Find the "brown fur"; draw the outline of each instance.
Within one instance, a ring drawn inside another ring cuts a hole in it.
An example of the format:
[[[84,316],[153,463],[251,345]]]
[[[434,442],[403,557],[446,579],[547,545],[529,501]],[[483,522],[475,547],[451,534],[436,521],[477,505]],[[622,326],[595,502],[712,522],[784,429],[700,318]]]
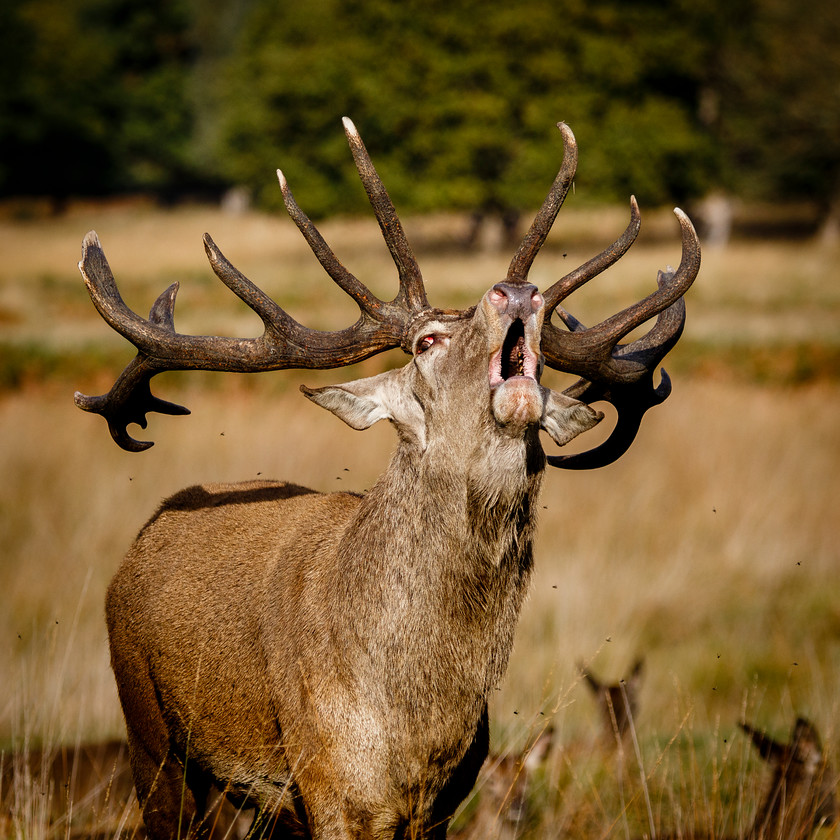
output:
[[[544,730],[521,752],[490,753],[480,773],[475,794],[478,798],[478,803],[465,826],[453,836],[458,840],[512,840],[522,834],[534,817],[529,801],[532,791],[535,773],[543,766],[553,746],[554,740],[554,729],[549,726]]]
[[[434,343],[404,368],[348,384],[304,393],[358,430],[389,418],[401,439],[387,470],[367,495],[315,493],[293,485],[269,482],[193,487],[167,501],[142,530],[108,590],[106,609],[113,667],[127,724],[132,769],[148,832],[157,840],[165,840],[189,828],[202,834],[201,816],[210,786],[215,783],[237,801],[258,807],[255,836],[281,818],[280,836],[311,835],[320,838],[442,838],[455,807],[470,790],[487,752],[487,697],[504,673],[531,568],[536,504],[545,464],[538,427],[565,441],[601,419],[593,410],[520,375],[490,389],[488,361],[502,345],[511,317],[492,289],[468,319],[428,310],[413,326],[412,347],[425,335],[435,335]],[[523,346],[533,360],[539,353],[543,303],[533,287],[519,287],[524,332]]]
[[[838,778],[827,760],[816,728],[804,718],[798,718],[794,725],[788,743],[780,743],[746,723],[741,725],[772,770],[771,781],[748,836],[752,840],[806,840],[818,826],[835,824],[839,816],[835,790]]]
[[[824,753],[816,728],[804,718],[799,718],[794,724],[789,741],[785,743],[777,742],[764,733],[745,723],[742,727],[772,770],[772,776],[752,824],[745,833],[734,838],[689,829],[666,835],[656,835],[662,840],[700,840],[713,836],[723,840],[808,840],[818,828],[836,824],[840,816],[835,791],[838,778]]]
[[[588,686],[594,695],[600,711],[602,723],[602,740],[606,746],[615,747],[627,738],[638,714],[639,694],[644,661],[639,659],[635,663],[628,677],[612,684],[602,682],[582,663],[578,666]]]

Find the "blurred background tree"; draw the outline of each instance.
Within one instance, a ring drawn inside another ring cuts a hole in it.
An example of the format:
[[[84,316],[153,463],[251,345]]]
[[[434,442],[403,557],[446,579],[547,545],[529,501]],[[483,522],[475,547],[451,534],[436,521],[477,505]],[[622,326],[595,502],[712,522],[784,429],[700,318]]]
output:
[[[473,0],[313,0],[303,5],[271,0],[221,0],[211,5],[195,0],[8,0],[0,15],[0,194],[53,196],[58,207],[66,197],[146,190],[167,199],[243,185],[266,207],[280,202],[271,173],[277,165],[286,171],[301,203],[315,216],[359,210],[364,204],[337,120],[346,113],[356,121],[399,207],[410,212],[443,208],[506,215],[539,203],[562,152],[554,121],[569,121],[585,151],[576,182],[588,198],[625,201],[632,191],[646,204],[685,203],[716,190],[751,199],[790,201],[803,198],[836,211],[840,185],[840,12],[833,0],[812,0],[806,12],[791,0],[644,0],[630,5],[616,0],[526,0],[514,5]]]
[[[737,14],[735,27],[724,15],[716,21],[719,47],[716,64],[708,75],[705,97],[705,121],[724,153],[725,169],[718,174],[722,185],[739,196],[785,202],[794,199],[810,199],[818,204],[828,227],[840,225],[840,49],[840,5],[826,0],[814,0],[805,7],[788,0],[755,0]]]
[[[45,195],[54,199],[58,207],[70,195],[93,195],[146,189],[165,196],[211,179],[209,171],[201,171],[193,161],[194,104],[189,95],[196,51],[191,35],[191,14],[185,0],[10,0],[0,13],[0,190],[6,195]]]
[[[713,165],[712,143],[697,119],[698,69],[683,65],[700,60],[700,50],[682,49],[693,37],[684,22],[663,30],[662,22],[673,19],[658,6],[628,15],[615,4],[529,2],[515,7],[464,0],[450,2],[319,0],[313,7],[278,10],[270,0],[255,0],[231,56],[222,141],[228,177],[260,190],[263,201],[280,201],[275,187],[266,184],[267,161],[277,160],[301,186],[301,199],[315,214],[358,207],[359,195],[335,119],[340,113],[352,115],[399,205],[421,210],[443,207],[501,212],[539,202],[562,152],[553,121],[568,120],[587,149],[586,165],[579,175],[598,198],[627,198],[629,182],[646,201],[680,200],[702,191]]]

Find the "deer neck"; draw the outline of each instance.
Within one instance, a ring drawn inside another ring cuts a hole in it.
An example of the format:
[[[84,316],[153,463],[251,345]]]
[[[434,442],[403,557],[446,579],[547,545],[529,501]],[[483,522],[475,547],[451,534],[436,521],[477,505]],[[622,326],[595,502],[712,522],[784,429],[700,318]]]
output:
[[[451,444],[430,447],[420,452],[408,447],[399,447],[385,472],[366,496],[345,538],[361,545],[371,538],[378,544],[392,544],[401,563],[417,564],[425,568],[432,564],[441,569],[481,566],[501,567],[510,559],[511,549],[530,547],[535,522],[534,505],[540,493],[545,464],[545,458],[535,429],[524,439],[488,438],[478,435],[455,448]],[[388,565],[389,559],[383,555],[382,561]]]
[[[536,503],[544,470],[544,456],[535,431],[526,441],[503,441],[501,446],[476,445],[463,447],[459,457],[427,450],[420,456],[401,447],[380,480],[367,494],[345,534],[341,550],[343,568],[351,568],[346,597],[365,606],[358,613],[359,635],[373,645],[383,638],[399,648],[407,670],[423,661],[426,671],[430,663],[445,663],[445,670],[438,674],[428,673],[429,680],[451,683],[453,658],[470,677],[468,690],[484,696],[500,679],[506,666],[519,610],[526,590],[531,566]],[[435,646],[445,649],[446,656],[434,656]]]

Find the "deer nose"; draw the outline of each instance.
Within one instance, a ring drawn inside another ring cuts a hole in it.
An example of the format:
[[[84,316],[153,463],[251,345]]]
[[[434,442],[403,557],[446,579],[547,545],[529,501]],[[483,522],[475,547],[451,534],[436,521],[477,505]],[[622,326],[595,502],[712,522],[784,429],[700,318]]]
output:
[[[543,305],[543,299],[536,286],[529,284],[512,284],[503,282],[495,285],[490,291],[489,300],[500,314],[507,315],[513,320],[518,319],[525,321]]]

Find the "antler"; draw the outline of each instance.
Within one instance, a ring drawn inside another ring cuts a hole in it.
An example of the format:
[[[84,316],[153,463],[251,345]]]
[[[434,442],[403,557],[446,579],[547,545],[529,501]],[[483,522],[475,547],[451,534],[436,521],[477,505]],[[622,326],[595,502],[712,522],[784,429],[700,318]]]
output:
[[[358,304],[360,315],[353,327],[327,333],[303,327],[228,262],[207,233],[203,239],[208,258],[215,274],[263,320],[264,334],[250,339],[181,335],[174,330],[174,307],[178,284],[171,285],[155,302],[147,320],[138,316],[123,302],[95,232],[85,236],[80,269],[94,304],[106,322],[135,345],[139,353],[123,371],[108,394],[92,397],[77,392],[74,399],[79,407],[105,416],[115,442],[129,451],[142,451],[153,444],[130,438],[126,427],[131,422],[146,428],[146,413],[186,414],[188,409],[156,398],[150,391],[150,379],[161,371],[190,369],[249,372],[296,368],[331,368],[354,363],[399,345],[409,353],[407,327],[419,313],[429,309],[421,274],[389,197],[351,120],[343,119],[353,158],[399,275],[399,291],[390,303],[379,299],[341,264],[312,222],[297,205],[281,171],[277,173],[286,208],[328,275]],[[683,296],[700,270],[700,247],[691,222],[679,209],[675,211],[682,230],[682,258],[678,271],[659,272],[657,291],[589,330],[559,305],[569,294],[616,262],[636,240],[641,223],[636,199],[631,199],[631,221],[622,236],[602,253],[556,282],[544,294],[547,315],[542,332],[542,349],[547,366],[582,377],[564,393],[586,402],[609,400],[618,410],[619,420],[609,439],[594,450],[571,456],[548,456],[550,465],[579,470],[603,466],[617,459],[632,444],[645,410],[662,402],[670,393],[670,380],[663,369],[660,385],[653,385],[653,371],[681,334],[686,316]],[[509,266],[506,281],[523,284],[573,182],[577,163],[577,148],[573,132],[563,123],[557,124],[564,140],[564,159],[550,191]],[[627,345],[617,343],[629,332],[656,315],[656,323],[647,335]],[[555,310],[568,328],[563,331],[550,322]],[[456,317],[468,317],[472,310],[446,313]]]
[[[351,120],[344,118],[344,128],[360,176],[398,271],[400,284],[398,293],[391,302],[382,301],[341,265],[312,222],[298,207],[282,173],[277,172],[286,208],[328,274],[358,305],[360,314],[356,324],[341,331],[323,332],[302,326],[238,270],[224,256],[207,233],[204,237],[205,251],[216,276],[261,317],[265,331],[257,338],[243,339],[214,336],[191,336],[174,331],[174,306],[179,284],[173,284],[156,299],[148,319],[141,318],[124,303],[95,232],[86,235],[79,267],[96,308],[106,322],[138,348],[138,355],[123,371],[108,394],[96,396],[75,393],[75,404],[84,410],[100,414],[107,420],[112,437],[124,450],[143,451],[153,443],[136,440],[127,434],[127,424],[134,423],[146,428],[146,413],[189,414],[187,408],[155,398],[150,389],[151,377],[168,370],[199,370],[253,372],[295,368],[322,369],[349,365],[391,348],[405,346],[407,326],[419,312],[429,308],[421,274],[389,197]]]
[[[683,296],[696,278],[700,264],[700,247],[694,228],[686,215],[677,208],[676,214],[682,230],[682,258],[678,269],[657,273],[658,289],[640,301],[592,328],[586,328],[561,307],[556,310],[570,331],[563,332],[547,321],[544,327],[542,347],[548,365],[553,368],[579,374],[582,378],[563,393],[588,403],[605,399],[617,408],[618,420],[610,437],[597,448],[577,455],[547,457],[550,465],[570,469],[589,469],[608,465],[624,454],[634,440],[644,414],[650,408],[663,402],[671,393],[671,381],[663,368],[659,386],[653,384],[654,371],[682,334],[686,312]],[[631,232],[636,225],[638,211],[634,203],[634,218],[624,235],[616,244],[589,264],[598,266],[597,274],[616,259],[612,255],[626,249],[635,237]],[[626,345],[618,344],[620,339],[654,316],[658,316],[654,325],[646,335]]]
[[[700,267],[700,248],[698,238],[688,217],[679,209],[675,210],[682,232],[682,259],[677,271],[658,272],[658,290],[597,326],[587,329],[559,305],[570,293],[615,263],[635,241],[640,228],[640,213],[635,198],[631,198],[631,220],[622,236],[600,254],[553,284],[544,294],[546,312],[541,344],[546,364],[553,369],[578,374],[582,378],[563,392],[586,403],[606,399],[618,409],[618,422],[608,440],[596,448],[576,455],[547,457],[551,465],[568,469],[589,469],[607,465],[622,455],[634,440],[645,411],[667,398],[671,390],[670,378],[663,369],[659,386],[653,386],[653,371],[680,337],[685,323],[684,295],[696,277]],[[563,123],[558,123],[565,145],[564,161],[551,189],[509,268],[509,282],[524,282],[531,264],[545,239],[573,180],[577,159],[577,150],[573,132]],[[654,316],[659,317],[647,335],[627,345],[617,343],[627,334]],[[551,323],[551,314],[556,310],[569,330],[565,332]]]
[[[564,157],[561,167],[541,208],[537,214],[511,262],[507,274],[506,281],[512,283],[526,283],[529,269],[548,235],[573,181],[577,164],[577,144],[571,129],[561,121],[557,126],[563,136],[564,144]]]

